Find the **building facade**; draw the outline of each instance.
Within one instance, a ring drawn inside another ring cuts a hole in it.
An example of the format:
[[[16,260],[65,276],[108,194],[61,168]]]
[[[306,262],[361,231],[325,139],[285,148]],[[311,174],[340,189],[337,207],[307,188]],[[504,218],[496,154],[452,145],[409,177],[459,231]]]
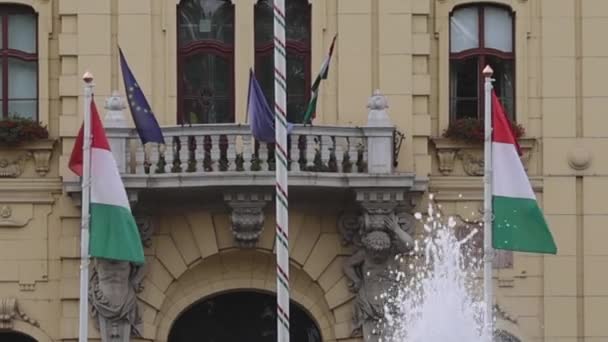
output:
[[[430,192],[445,213],[456,217],[463,232],[481,220],[483,160],[478,128],[483,100],[481,69],[487,64],[493,66],[496,91],[521,137],[522,159],[559,249],[556,256],[501,252],[495,261],[497,324],[505,341],[608,341],[608,326],[602,322],[608,310],[608,250],[606,246],[608,210],[601,200],[608,189],[608,159],[601,156],[608,139],[604,131],[608,92],[601,77],[608,72],[608,51],[602,35],[608,27],[608,2],[604,0],[496,0],[484,2],[453,0],[286,0],[288,119],[301,124],[313,82],[334,36],[338,35],[327,79],[322,82],[313,126],[296,125],[290,139],[290,225],[292,328],[303,341],[373,341],[378,280],[365,275],[384,269],[393,254],[402,252],[395,229],[416,236],[420,231],[410,215],[425,208]],[[131,334],[137,341],[186,341],[194,336],[226,341],[249,335],[249,340],[273,341],[275,275],[274,252],[274,146],[254,142],[246,125],[249,72],[252,68],[268,99],[272,104],[272,6],[268,0],[0,0],[2,133],[9,139],[14,117],[34,119],[48,128],[49,137],[0,146],[0,341],[76,341],[78,334],[80,243],[80,190],[78,178],[66,167],[83,115],[83,72],[90,71],[95,76],[95,100],[102,116],[144,241],[147,263],[142,267],[104,261],[92,261],[90,340]],[[119,59],[120,46],[164,131],[166,146],[142,146],[132,124]],[[378,261],[371,247],[377,246],[384,253]]]

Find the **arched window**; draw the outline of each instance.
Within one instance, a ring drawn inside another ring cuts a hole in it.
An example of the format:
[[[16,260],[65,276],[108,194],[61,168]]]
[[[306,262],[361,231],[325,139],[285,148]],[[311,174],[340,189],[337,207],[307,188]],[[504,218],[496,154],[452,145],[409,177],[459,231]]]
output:
[[[302,122],[310,95],[310,71],[311,41],[310,37],[311,29],[311,7],[307,0],[286,0],[286,37],[287,59],[286,71],[287,83],[287,113],[288,121],[297,123]],[[274,108],[274,89],[273,20],[273,0],[258,0],[255,9],[255,74],[271,107]]]
[[[183,123],[225,123],[234,121],[234,5],[228,0],[182,0],[178,7],[178,122]]]
[[[514,60],[514,44],[513,33],[514,13],[507,8],[487,5],[460,7],[452,12],[450,20],[450,115],[451,119],[458,119],[470,117],[477,118],[483,117],[484,95],[483,78],[481,73],[485,65],[490,65],[494,71],[494,88],[510,117],[515,119],[515,109],[514,105],[515,95],[514,81],[515,77]]]
[[[22,117],[37,120],[38,114],[38,52],[37,29],[37,16],[33,9],[25,6],[9,5],[1,5],[0,10],[0,26],[1,32],[0,41],[0,57],[2,66],[0,70],[0,99],[1,103],[0,110],[3,118],[12,117]]]

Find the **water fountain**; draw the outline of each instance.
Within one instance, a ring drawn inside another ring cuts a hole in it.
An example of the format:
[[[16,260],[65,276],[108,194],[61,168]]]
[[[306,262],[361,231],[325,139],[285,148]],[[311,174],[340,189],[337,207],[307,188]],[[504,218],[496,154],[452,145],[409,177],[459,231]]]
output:
[[[382,341],[406,342],[488,342],[483,327],[483,316],[484,304],[482,300],[482,283],[480,277],[483,261],[476,257],[470,242],[477,229],[473,229],[469,235],[462,240],[458,240],[455,233],[456,221],[451,217],[444,217],[430,195],[427,216],[418,213],[414,216],[424,224],[424,238],[418,241],[405,269],[394,272],[398,284],[385,295],[388,303],[385,307],[385,318],[382,324],[383,336]]]

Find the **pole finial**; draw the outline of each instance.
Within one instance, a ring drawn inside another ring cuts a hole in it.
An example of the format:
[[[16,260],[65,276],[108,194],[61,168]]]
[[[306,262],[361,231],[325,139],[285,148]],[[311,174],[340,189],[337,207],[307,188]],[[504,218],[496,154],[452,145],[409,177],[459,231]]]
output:
[[[487,66],[483,69],[482,74],[486,77],[490,77],[492,76],[494,71],[493,70],[490,66],[491,65],[485,65]]]
[[[83,74],[83,78],[82,76],[84,82],[89,84],[92,83],[93,79],[94,79],[92,73],[91,73],[88,71],[87,71]]]

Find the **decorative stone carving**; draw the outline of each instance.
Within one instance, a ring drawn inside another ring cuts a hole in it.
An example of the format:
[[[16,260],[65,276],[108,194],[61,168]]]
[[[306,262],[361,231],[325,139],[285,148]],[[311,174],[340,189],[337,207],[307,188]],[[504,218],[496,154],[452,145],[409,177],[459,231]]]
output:
[[[587,169],[591,163],[591,154],[586,148],[582,147],[574,147],[568,154],[568,163],[571,168],[578,171]]]
[[[38,327],[39,323],[20,311],[17,302],[16,298],[2,298],[0,301],[0,330],[13,328],[13,321],[16,319],[20,319],[34,326]]]
[[[102,259],[95,259],[89,286],[89,299],[91,303],[91,313],[100,331],[102,342],[128,342],[132,336],[142,337],[142,321],[137,302],[137,293],[143,289],[141,285],[143,280],[144,268],[124,261],[117,261]]]
[[[269,192],[225,192],[224,199],[232,211],[230,216],[231,222],[231,229],[236,243],[241,247],[247,248],[255,246],[263,230],[264,222],[264,214],[263,210],[267,203],[273,199]]]
[[[496,314],[497,317],[501,318],[510,322],[514,324],[518,324],[518,320],[513,316],[506,311],[503,307],[498,304],[494,304],[494,310]]]
[[[114,90],[111,96],[106,99],[104,108],[106,109],[106,112],[104,120],[104,126],[109,127],[127,127],[127,121],[122,110],[126,109],[126,103],[117,90]]]
[[[362,334],[365,341],[379,341],[382,335],[382,325],[384,317],[386,300],[382,295],[391,289],[396,283],[396,276],[392,273],[400,268],[399,262],[396,256],[411,251],[414,241],[411,235],[413,231],[415,219],[408,213],[402,212],[397,214],[395,210],[398,204],[403,201],[403,193],[396,191],[359,191],[356,196],[362,210],[359,214],[345,213],[339,220],[339,229],[342,233],[343,239],[346,244],[351,244],[356,248],[352,256],[348,258],[344,266],[344,273],[350,281],[349,287],[356,295],[354,314],[354,326],[353,335]]]
[[[483,149],[476,151],[459,151],[457,154],[462,161],[463,168],[466,174],[470,176],[483,176],[484,172],[484,160]]]
[[[11,160],[4,158],[0,160],[0,177],[5,178],[15,178],[19,177],[23,173],[25,166],[25,162],[33,156],[30,152],[20,154],[17,158]]]
[[[375,90],[373,94],[368,101],[367,107],[369,110],[367,127],[389,127],[393,125],[390,119],[386,110],[389,107],[387,98],[381,94],[380,90]]]
[[[451,175],[457,167],[456,161],[460,160],[464,174],[471,176],[483,176],[484,166],[483,160],[484,156],[484,148],[483,144],[471,144],[447,138],[433,138],[432,140],[435,146],[435,150],[437,157],[438,165],[438,169],[441,174],[446,176]],[[525,170],[527,171],[532,154],[532,150],[535,146],[536,142],[535,138],[523,138],[519,141],[522,152],[521,160]]]
[[[151,247],[152,243],[152,237],[154,233],[154,227],[152,223],[152,218],[148,216],[140,216],[136,215],[136,221],[142,242],[144,247]]]
[[[455,158],[457,150],[451,149],[447,149],[443,150],[438,150],[437,153],[439,164],[439,171],[444,175],[449,175],[453,171],[454,167]]]

